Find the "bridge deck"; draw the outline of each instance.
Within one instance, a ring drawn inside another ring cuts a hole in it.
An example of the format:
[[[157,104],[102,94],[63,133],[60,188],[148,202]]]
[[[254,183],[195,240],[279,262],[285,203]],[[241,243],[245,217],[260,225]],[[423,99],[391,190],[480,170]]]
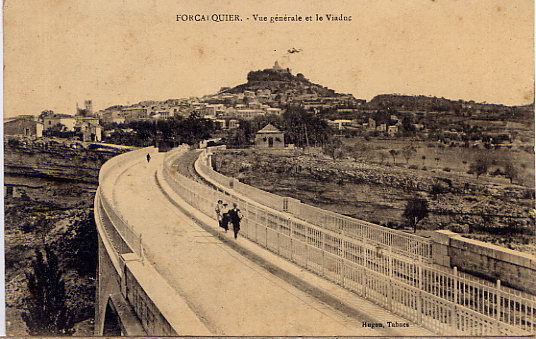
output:
[[[356,319],[355,314],[341,311],[312,294],[271,273],[263,267],[245,257],[206,231],[172,204],[156,184],[155,174],[163,159],[163,154],[154,156],[149,165],[142,159],[128,167],[119,177],[117,181],[103,184],[113,186],[114,205],[136,232],[141,233],[148,259],[173,288],[185,299],[189,306],[214,335],[419,335],[430,335],[428,331],[413,325],[409,328],[380,328],[372,329],[363,327],[362,321],[372,321],[377,316],[376,322],[399,321],[403,320],[362,299],[355,297],[361,303],[353,306],[363,309],[363,317]],[[268,252],[242,238],[237,240],[254,250]],[[279,258],[284,265],[291,265]],[[232,238],[232,231],[226,236]],[[333,284],[332,289],[339,288]]]

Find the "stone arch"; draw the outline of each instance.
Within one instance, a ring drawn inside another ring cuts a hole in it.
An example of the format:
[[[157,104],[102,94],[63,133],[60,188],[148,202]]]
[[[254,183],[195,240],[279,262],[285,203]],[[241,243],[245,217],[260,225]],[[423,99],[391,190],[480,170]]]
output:
[[[104,320],[103,331],[102,336],[122,336],[122,331],[120,323],[120,319],[118,314],[114,307],[110,298],[108,300],[104,316]]]

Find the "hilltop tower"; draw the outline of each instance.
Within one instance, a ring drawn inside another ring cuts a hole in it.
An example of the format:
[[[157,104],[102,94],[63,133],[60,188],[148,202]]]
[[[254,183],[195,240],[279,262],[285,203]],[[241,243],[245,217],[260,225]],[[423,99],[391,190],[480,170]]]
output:
[[[285,68],[281,67],[278,61],[276,60],[273,67],[270,69],[273,71],[280,72],[284,72],[291,73],[291,69],[289,68]]]
[[[92,100],[85,100],[84,103],[84,108],[80,108],[77,102],[76,106],[76,116],[89,117],[93,116],[93,109]]]
[[[84,104],[85,104],[86,115],[90,116],[93,115],[93,109],[92,100],[85,100]]]

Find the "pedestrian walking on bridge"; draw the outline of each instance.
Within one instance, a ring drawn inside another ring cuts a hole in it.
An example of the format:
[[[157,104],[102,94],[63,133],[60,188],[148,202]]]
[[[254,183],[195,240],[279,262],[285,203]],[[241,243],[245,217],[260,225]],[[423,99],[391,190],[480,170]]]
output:
[[[227,203],[223,203],[223,206],[220,212],[222,217],[221,223],[221,227],[227,232],[227,231],[229,227],[228,226],[230,219],[228,204]]]
[[[233,225],[234,237],[236,240],[240,229],[240,223],[243,216],[239,208],[238,208],[236,203],[233,203],[233,208],[228,212],[230,221]]]
[[[223,218],[223,208],[224,208],[222,200],[218,200],[216,205],[215,210],[218,222],[219,227],[223,228],[223,222],[222,224]]]

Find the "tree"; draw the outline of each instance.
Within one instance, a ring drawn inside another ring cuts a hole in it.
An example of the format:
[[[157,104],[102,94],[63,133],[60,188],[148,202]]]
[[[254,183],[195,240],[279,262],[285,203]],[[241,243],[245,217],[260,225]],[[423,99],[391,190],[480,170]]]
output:
[[[469,169],[476,175],[477,179],[478,179],[480,175],[487,173],[489,165],[489,160],[486,158],[477,158],[474,162],[470,164]]]
[[[98,257],[96,254],[98,251],[98,239],[93,210],[91,208],[89,211],[83,210],[72,213],[72,222],[69,226],[68,230],[63,237],[52,244],[56,248],[61,248],[64,268],[72,268],[76,270],[80,276],[95,276],[96,272]]]
[[[347,153],[351,153],[356,161],[358,159],[360,158],[364,158],[369,159],[373,154],[372,148],[368,145],[368,144],[365,143],[361,144],[357,144],[353,146],[347,147]]]
[[[504,169],[506,178],[508,178],[509,179],[511,184],[513,183],[513,180],[518,178],[519,176],[519,172],[512,162],[509,161],[505,164]]]
[[[215,129],[214,125],[212,121],[208,119],[202,118],[195,113],[191,113],[189,117],[179,122],[178,131],[178,136],[182,141],[191,145],[195,144],[202,140],[210,138]]]
[[[282,116],[285,133],[286,133],[290,142],[300,147],[307,146],[307,147],[312,146],[323,145],[328,141],[331,130],[326,121],[306,111],[301,106],[288,106]]]
[[[432,186],[430,192],[430,193],[433,197],[433,199],[437,199],[437,197],[438,195],[446,192],[447,191],[445,187],[445,186],[438,182],[434,182]]]
[[[54,111],[52,110],[44,110],[39,114],[38,118],[39,120],[43,120],[45,117],[50,116],[54,114]]]
[[[45,131],[42,133],[46,136],[65,138],[72,137],[74,136],[74,132],[68,132],[66,126],[60,123],[57,123],[57,124],[49,128]]]
[[[402,148],[401,152],[406,161],[406,165],[409,161],[409,160],[417,151],[415,147],[411,145],[409,145]]]
[[[396,163],[396,157],[399,153],[399,151],[392,149],[389,152],[390,154],[393,158],[393,163]]]
[[[36,250],[36,257],[32,264],[32,272],[26,272],[27,284],[30,295],[26,301],[27,311],[22,313],[21,315],[28,328],[29,334],[33,336],[40,336],[45,335],[49,336],[72,335],[74,332],[74,320],[66,304],[67,299],[64,282],[62,278],[62,272],[59,266],[58,258],[54,252],[46,245],[45,250],[46,258],[44,258],[40,250]]]
[[[332,140],[324,145],[323,150],[324,153],[330,156],[335,160],[341,157],[343,153],[342,150],[343,145],[340,139],[336,138],[333,138]]]
[[[239,120],[239,127],[234,130],[230,130],[229,133],[230,134],[228,140],[227,145],[231,147],[238,148],[243,148],[246,146],[251,144],[255,131],[254,130],[251,121],[247,120]]]
[[[383,152],[378,152],[378,156],[380,161],[380,164],[384,164],[382,163],[389,157]]]
[[[420,198],[413,198],[408,200],[403,213],[402,216],[407,219],[411,226],[413,226],[414,232],[415,234],[416,232],[418,222],[425,218],[429,214],[428,203],[426,199]]]
[[[402,120],[402,128],[403,130],[405,135],[415,135],[416,133],[416,129],[413,120],[410,116],[405,116]]]
[[[251,125],[253,131],[253,135],[255,133],[266,126],[266,125],[271,124],[277,128],[281,130],[284,130],[283,126],[284,124],[282,119],[280,115],[272,114],[268,114],[270,115],[263,115],[257,116],[250,120],[248,121],[252,124]]]

